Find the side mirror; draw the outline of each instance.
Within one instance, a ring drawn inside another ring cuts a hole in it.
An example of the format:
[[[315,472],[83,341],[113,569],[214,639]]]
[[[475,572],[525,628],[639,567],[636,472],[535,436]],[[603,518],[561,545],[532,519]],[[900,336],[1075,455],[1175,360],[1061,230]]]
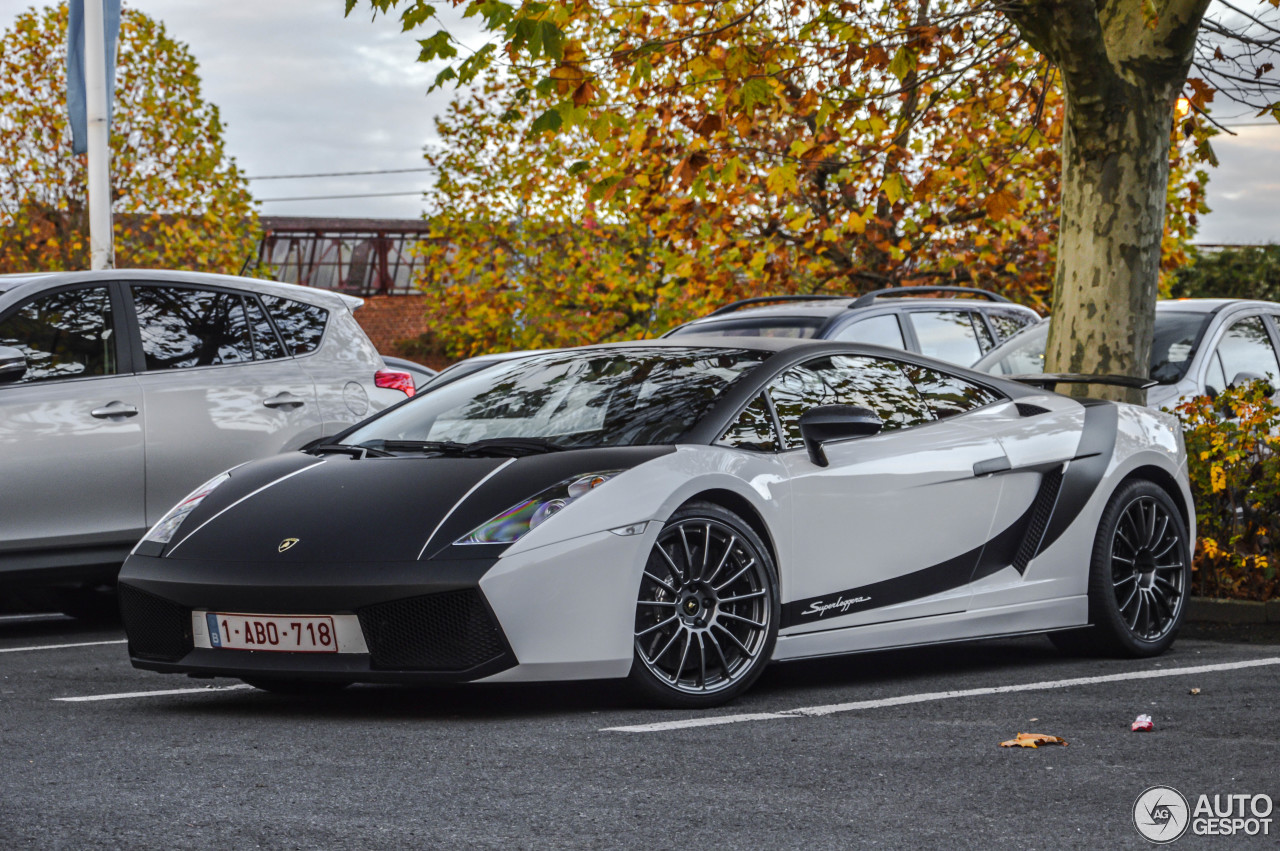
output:
[[[0,347],[0,383],[8,383],[21,379],[27,370],[27,362],[25,354],[21,350],[11,347]]]
[[[1251,372],[1240,372],[1232,379],[1229,386],[1234,389],[1251,383],[1257,381],[1264,382],[1265,394],[1269,396],[1274,395],[1275,388],[1267,377]]]
[[[828,442],[877,434],[883,429],[883,422],[877,413],[865,407],[846,405],[825,405],[808,410],[799,418],[799,427],[810,458],[815,465],[825,467],[829,464],[822,446]]]

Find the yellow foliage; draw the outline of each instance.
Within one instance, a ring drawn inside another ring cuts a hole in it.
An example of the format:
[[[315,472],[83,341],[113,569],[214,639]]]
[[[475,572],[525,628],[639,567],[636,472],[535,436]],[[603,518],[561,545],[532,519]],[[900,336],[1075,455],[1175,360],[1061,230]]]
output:
[[[245,178],[225,151],[218,109],[201,98],[195,61],[186,46],[168,36],[162,23],[135,9],[125,7],[121,17],[112,134],[112,188],[117,267],[186,268],[235,274],[252,254],[256,243],[257,219]],[[65,58],[67,7],[63,4],[21,12],[0,43],[0,162],[5,163],[5,180],[0,183],[0,273],[88,268],[86,181],[86,158],[73,156],[65,109]]]

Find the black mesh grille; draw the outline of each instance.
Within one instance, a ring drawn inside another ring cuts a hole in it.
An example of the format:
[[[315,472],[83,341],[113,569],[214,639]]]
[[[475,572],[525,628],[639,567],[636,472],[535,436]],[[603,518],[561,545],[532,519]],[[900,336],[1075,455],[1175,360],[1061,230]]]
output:
[[[121,613],[128,639],[130,652],[138,657],[163,661],[178,661],[192,649],[190,610],[174,603],[122,584],[118,589]]]
[[[1044,475],[1039,489],[1032,507],[1032,515],[1012,565],[1021,573],[1025,569],[1028,563],[1037,554],[1060,490],[1063,478],[1063,468],[1059,466]]]
[[[1049,413],[1048,409],[1030,403],[1018,402],[1015,407],[1021,417],[1030,417],[1039,415]]]
[[[500,632],[477,591],[473,589],[463,589],[400,600],[366,607],[357,611],[361,627],[371,654],[371,667],[378,669],[457,671],[473,668],[498,658],[506,651]]]

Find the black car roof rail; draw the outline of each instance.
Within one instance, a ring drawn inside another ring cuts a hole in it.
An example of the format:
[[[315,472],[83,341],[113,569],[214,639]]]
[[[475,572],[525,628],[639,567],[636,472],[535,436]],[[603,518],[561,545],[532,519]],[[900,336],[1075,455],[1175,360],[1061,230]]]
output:
[[[815,294],[811,295],[781,295],[754,297],[736,301],[716,309],[705,316],[709,317],[726,314],[752,305],[770,303],[781,303],[799,301],[842,300],[850,298],[846,295],[834,295]]]
[[[999,294],[976,288],[948,285],[937,286],[907,286],[884,288],[869,292],[855,299],[850,307],[863,307],[872,303],[880,296],[898,296],[926,292],[947,292],[982,296],[991,301],[1011,303],[1011,300]]]

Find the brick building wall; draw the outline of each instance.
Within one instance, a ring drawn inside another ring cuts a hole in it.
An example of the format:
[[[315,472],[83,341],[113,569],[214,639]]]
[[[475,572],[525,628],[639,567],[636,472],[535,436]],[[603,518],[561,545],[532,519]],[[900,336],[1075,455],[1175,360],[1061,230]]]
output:
[[[419,360],[423,358],[400,350],[398,344],[418,338],[429,329],[424,313],[428,295],[386,295],[382,296],[366,296],[364,305],[355,311],[354,316],[380,352],[385,355],[410,356]]]

